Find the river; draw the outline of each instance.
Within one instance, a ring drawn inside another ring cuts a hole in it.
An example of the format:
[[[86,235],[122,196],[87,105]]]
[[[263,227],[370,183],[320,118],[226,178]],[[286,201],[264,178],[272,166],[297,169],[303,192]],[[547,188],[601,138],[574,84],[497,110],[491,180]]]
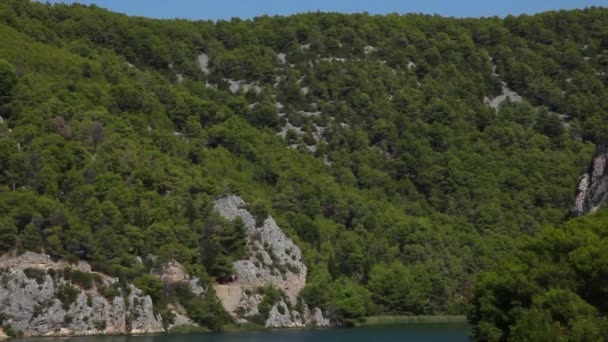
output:
[[[160,342],[401,342],[405,341],[422,342],[450,342],[469,341],[469,327],[464,324],[409,324],[407,325],[375,326],[356,328],[301,329],[290,329],[255,331],[242,332],[202,333],[179,335],[127,336],[109,336],[58,338],[26,338],[13,340],[20,342]]]

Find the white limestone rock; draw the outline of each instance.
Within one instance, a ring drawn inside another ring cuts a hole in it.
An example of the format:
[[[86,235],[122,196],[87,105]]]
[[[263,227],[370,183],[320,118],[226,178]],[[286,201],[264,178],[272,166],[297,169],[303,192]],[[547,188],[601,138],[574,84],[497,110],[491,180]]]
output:
[[[207,54],[203,53],[202,53],[198,56],[198,60],[199,66],[202,72],[207,75],[208,74],[210,73],[209,62],[209,57]]]
[[[215,284],[214,288],[218,297],[228,312],[236,319],[242,320],[258,314],[257,307],[264,297],[258,293],[257,288],[270,285],[282,290],[286,297],[274,305],[266,322],[266,327],[298,327],[310,324],[325,325],[327,322],[316,315],[306,314],[291,310],[287,304],[295,305],[298,299],[298,295],[305,285],[307,269],[302,260],[302,254],[299,248],[280,228],[271,216],[266,217],[262,225],[257,226],[255,218],[246,208],[245,202],[239,196],[227,195],[215,201],[214,208],[223,217],[230,220],[240,217],[245,225],[248,237],[248,255],[246,259],[234,261],[235,280],[226,284]],[[314,321],[319,317],[319,322]]]
[[[158,269],[153,269],[150,273],[158,278],[164,285],[168,284],[187,283],[192,293],[198,296],[202,296],[206,293],[207,289],[200,285],[200,279],[196,277],[191,276],[181,264],[174,260],[169,260]]]
[[[608,140],[598,145],[596,152],[588,168],[580,177],[577,185],[574,203],[573,207],[570,212],[573,216],[582,215],[596,211],[608,203]]]
[[[113,334],[159,333],[164,331],[161,319],[153,313],[152,299],[131,284],[130,293],[125,299],[123,290],[121,295],[110,298],[102,296],[101,288],[111,286],[116,283],[117,279],[98,273],[94,273],[100,280],[88,289],[69,283],[60,273],[67,267],[84,272],[91,273],[90,265],[84,262],[73,265],[63,261],[53,261],[48,255],[27,252],[19,256],[7,255],[0,257],[0,309],[3,314],[4,322],[25,336],[55,336]],[[62,302],[58,295],[64,285],[76,291],[76,298],[71,302]]]
[[[501,81],[502,89],[502,94],[494,98],[484,97],[484,103],[488,105],[496,110],[498,110],[500,106],[504,101],[508,100],[513,103],[517,103],[522,101],[522,97],[518,94],[509,88],[505,82]]]

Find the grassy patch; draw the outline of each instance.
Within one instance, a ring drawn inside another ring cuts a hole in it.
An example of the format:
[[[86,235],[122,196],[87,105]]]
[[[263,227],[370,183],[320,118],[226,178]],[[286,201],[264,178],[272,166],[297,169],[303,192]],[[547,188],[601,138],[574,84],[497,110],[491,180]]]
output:
[[[409,316],[387,315],[383,315],[381,316],[371,316],[366,318],[364,322],[360,324],[361,326],[380,325],[403,324],[430,323],[467,323],[466,316],[462,315],[431,315]]]
[[[193,325],[182,325],[173,328],[169,330],[169,333],[174,334],[186,334],[195,333],[210,332],[212,331],[208,328],[203,326]]]
[[[246,322],[248,323],[236,324],[229,324],[225,326],[224,327],[224,331],[227,332],[232,332],[251,331],[257,331],[269,329],[262,325],[251,322]]]

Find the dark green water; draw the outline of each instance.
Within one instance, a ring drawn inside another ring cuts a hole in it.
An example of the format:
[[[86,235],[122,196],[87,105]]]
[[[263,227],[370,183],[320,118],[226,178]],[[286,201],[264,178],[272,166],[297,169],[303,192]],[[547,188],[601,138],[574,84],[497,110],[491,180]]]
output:
[[[35,338],[14,340],[21,342],[107,342],[395,342],[410,341],[433,342],[468,341],[469,326],[461,324],[412,324],[406,325],[378,326],[348,329],[342,328],[317,329],[311,330],[306,329],[270,330],[256,332],[212,333],[204,333],[184,335],[129,336],[74,337],[70,338]]]

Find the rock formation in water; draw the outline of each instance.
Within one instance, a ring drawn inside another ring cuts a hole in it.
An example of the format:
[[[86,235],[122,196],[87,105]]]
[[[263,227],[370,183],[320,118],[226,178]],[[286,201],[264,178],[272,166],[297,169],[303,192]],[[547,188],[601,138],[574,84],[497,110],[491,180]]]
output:
[[[274,303],[265,321],[266,327],[300,327],[309,324],[320,326],[329,326],[329,321],[323,317],[321,310],[315,308],[312,313],[305,305],[300,305],[302,313],[292,308],[299,302],[298,294],[305,287],[307,269],[303,262],[300,249],[285,234],[276,223],[272,217],[268,216],[261,225],[257,225],[254,217],[245,207],[245,203],[239,196],[229,195],[215,201],[215,210],[226,219],[233,220],[239,216],[242,220],[246,227],[248,237],[247,248],[248,259],[234,261],[235,280],[226,284],[218,284],[214,286],[218,297],[228,312],[241,322],[247,321],[260,314],[258,307],[264,298],[259,289],[270,285],[280,290],[285,294],[280,301]]]
[[[571,211],[571,216],[577,216],[593,212],[605,205],[608,200],[608,141],[605,141],[598,145],[596,152],[588,168],[579,179],[576,191],[574,205]]]
[[[91,271],[90,265],[82,261],[75,265],[60,261],[53,261],[48,255],[27,252],[19,256],[6,255],[0,258],[0,317],[2,321],[3,329],[27,336],[53,336],[115,334],[140,334],[165,332],[160,316],[155,315],[151,298],[133,285],[126,288],[120,288],[116,279]]]

